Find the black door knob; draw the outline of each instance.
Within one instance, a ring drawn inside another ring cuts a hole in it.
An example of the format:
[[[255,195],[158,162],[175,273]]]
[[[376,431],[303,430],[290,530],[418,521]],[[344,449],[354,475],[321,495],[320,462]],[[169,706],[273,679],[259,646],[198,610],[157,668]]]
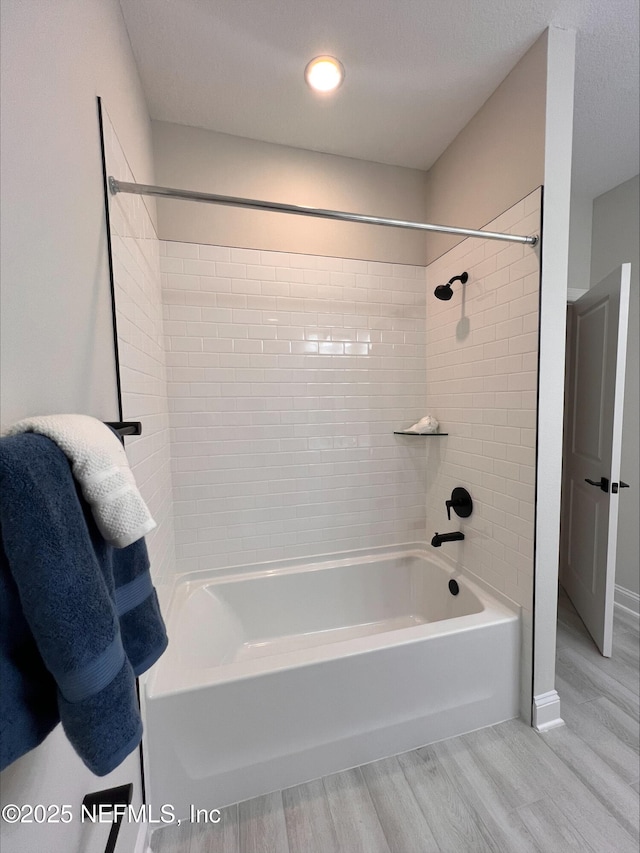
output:
[[[585,478],[585,482],[593,486],[597,486],[604,492],[608,492],[609,488],[609,481],[606,477],[601,477],[600,481],[595,481]]]
[[[629,484],[626,483],[622,481],[618,482],[620,483],[615,482],[611,484],[611,490],[612,494],[618,494],[619,489],[625,488],[629,488]]]

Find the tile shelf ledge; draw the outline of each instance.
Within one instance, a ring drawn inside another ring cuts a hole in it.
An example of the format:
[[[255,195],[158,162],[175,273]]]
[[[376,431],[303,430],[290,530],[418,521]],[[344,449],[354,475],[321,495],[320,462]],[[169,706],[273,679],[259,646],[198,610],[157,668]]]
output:
[[[419,436],[420,437],[430,437],[447,436],[449,433],[420,433],[408,431],[394,431],[393,434],[396,435]]]

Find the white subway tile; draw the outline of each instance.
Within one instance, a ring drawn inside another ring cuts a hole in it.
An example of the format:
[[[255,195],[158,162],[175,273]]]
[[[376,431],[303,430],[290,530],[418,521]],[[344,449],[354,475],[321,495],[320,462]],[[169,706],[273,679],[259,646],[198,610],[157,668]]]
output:
[[[251,295],[259,295],[264,292],[264,283],[260,281],[240,278],[235,278],[231,280],[231,291],[235,293]]]
[[[218,262],[203,260],[195,260],[185,259],[183,262],[183,270],[185,274],[201,276],[215,276],[219,274],[218,267],[219,266]]]
[[[264,281],[275,281],[275,270],[273,267],[264,265],[246,265],[246,276],[248,279],[252,279]]]
[[[231,260],[231,248],[226,247],[198,244],[198,257],[202,260],[228,262]]]
[[[261,264],[261,253],[259,250],[255,250],[242,248],[231,248],[231,262],[250,264]]]
[[[274,296],[255,295],[257,296],[246,296],[246,305],[235,305],[232,307],[246,307],[250,309],[267,310],[272,311],[278,309],[278,298]]]
[[[218,308],[244,308],[248,306],[248,300],[262,298],[260,297],[250,297],[244,294],[228,293],[217,293],[215,297],[215,303]]]
[[[537,352],[538,338],[537,333],[532,332],[525,334],[519,334],[518,326],[514,326],[514,334],[509,337],[509,352],[514,354],[517,353],[532,353]]]
[[[262,342],[259,340],[251,340],[237,339],[233,341],[233,352],[237,354],[249,353],[250,354],[262,354],[263,350]]]
[[[192,352],[187,355],[189,366],[198,367],[216,367],[220,365],[221,356],[219,353],[201,352]],[[175,417],[173,420],[175,423]]]
[[[189,275],[174,273],[163,274],[166,284],[166,288],[174,290],[195,290],[199,288],[197,277]]]
[[[539,293],[540,279],[540,274],[538,270],[537,272],[529,274],[524,277],[523,284],[523,293],[527,294],[535,292],[535,293]]]
[[[193,258],[198,258],[198,244],[164,241],[163,242],[166,257]]]
[[[525,315],[534,313],[538,311],[538,306],[539,300],[537,292],[533,292],[512,301],[509,304],[510,317],[521,317]]]
[[[215,261],[215,272],[211,273],[223,278],[240,279],[246,277],[246,265],[238,263]],[[205,274],[211,274],[209,273],[202,273]]]
[[[228,352],[232,351],[235,341],[217,338],[206,338],[202,340],[202,349],[204,352],[215,353]]]
[[[182,321],[170,320],[164,320],[163,326],[165,334],[170,335],[181,335],[183,336],[187,334],[186,322]]]
[[[198,286],[201,291],[205,291],[209,295],[226,293],[230,293],[232,289],[232,279],[216,276],[198,275]]]
[[[172,352],[190,352],[203,351],[202,339],[198,338],[193,338],[185,336],[170,336],[170,347]]]
[[[172,304],[168,306],[168,315],[167,319],[174,320],[201,320],[201,309],[198,307],[183,305],[174,305]],[[166,329],[165,328],[165,333],[171,334]]]
[[[236,324],[262,324],[263,320],[263,316],[262,311],[258,310],[240,309],[233,309],[232,314],[232,319],[229,320]]]
[[[280,282],[293,282],[304,283],[306,270],[302,269],[286,267],[275,267],[275,280]]]
[[[161,257],[159,260],[159,268],[162,273],[183,273],[183,262],[182,258],[166,257]]]
[[[185,304],[185,295],[184,291],[179,291],[164,289],[162,293],[162,298],[165,305],[174,304]]]
[[[297,256],[295,255],[291,256],[287,253],[265,251],[260,253],[260,264],[267,266],[282,266],[280,267],[290,266],[291,258],[301,257],[306,259],[306,256]]]
[[[509,390],[516,391],[535,391],[537,387],[537,372],[532,371],[513,374],[509,376]]]

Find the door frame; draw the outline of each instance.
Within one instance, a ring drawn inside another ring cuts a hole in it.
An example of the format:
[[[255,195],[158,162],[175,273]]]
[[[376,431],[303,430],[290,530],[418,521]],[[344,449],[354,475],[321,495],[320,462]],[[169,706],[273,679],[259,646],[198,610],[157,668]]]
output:
[[[611,318],[611,322],[615,321],[616,332],[615,339],[616,347],[615,354],[611,352],[610,343],[605,339],[605,349],[613,360],[608,363],[615,373],[615,387],[608,392],[613,394],[612,427],[611,458],[602,459],[602,470],[613,483],[621,478],[622,433],[628,333],[631,263],[622,263],[609,273],[600,283],[587,290],[574,292],[569,295],[577,294],[575,299],[568,299],[565,376],[565,412],[564,427],[562,512],[561,523],[568,523],[569,505],[567,467],[571,452],[572,439],[570,434],[576,413],[574,409],[576,401],[574,390],[576,334],[575,318],[571,317],[572,304],[588,294],[592,294],[591,301],[598,298],[596,291],[606,293],[607,287],[612,287],[618,293],[610,307],[617,307],[616,316]],[[606,572],[604,593],[605,599],[601,605],[592,610],[590,620],[595,612],[601,615],[604,627],[603,645],[592,635],[594,643],[606,658],[611,654],[616,563],[619,490],[612,488],[607,497],[607,545],[605,563]],[[560,580],[562,579],[562,569],[567,567],[568,551],[572,543],[566,529],[560,540],[561,549],[559,562]],[[604,621],[610,605],[611,609],[610,620]],[[578,611],[585,620],[589,614]],[[585,603],[587,610],[593,605]],[[619,426],[619,433],[615,428],[616,422]]]

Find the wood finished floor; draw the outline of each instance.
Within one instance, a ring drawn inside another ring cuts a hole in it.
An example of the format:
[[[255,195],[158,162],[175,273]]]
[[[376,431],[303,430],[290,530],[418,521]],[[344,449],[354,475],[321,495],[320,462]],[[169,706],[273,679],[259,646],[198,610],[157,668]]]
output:
[[[221,824],[214,826],[184,824],[155,831],[151,843],[152,853],[432,853],[566,853],[637,853],[639,832],[639,622],[616,611],[613,658],[601,658],[573,607],[561,589],[559,598],[557,680],[566,725],[540,736],[518,719],[223,809]]]

